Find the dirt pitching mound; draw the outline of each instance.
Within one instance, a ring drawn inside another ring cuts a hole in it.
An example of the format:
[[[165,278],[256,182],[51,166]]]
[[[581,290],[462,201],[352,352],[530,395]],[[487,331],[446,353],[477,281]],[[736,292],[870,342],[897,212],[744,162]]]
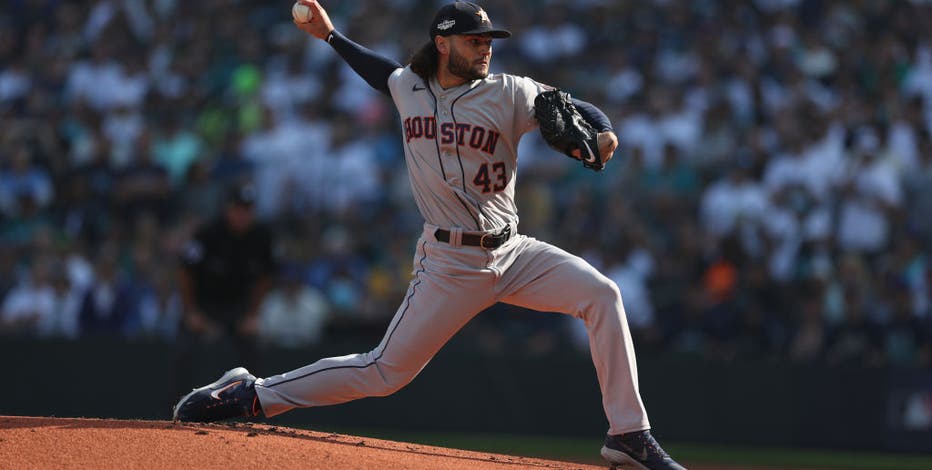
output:
[[[214,469],[251,468],[345,470],[352,469],[434,469],[493,470],[526,468],[601,469],[605,467],[452,449],[255,424],[181,424],[162,421],[146,421],[2,416],[0,420],[0,468],[31,469],[81,468],[94,469],[126,469],[157,468]]]

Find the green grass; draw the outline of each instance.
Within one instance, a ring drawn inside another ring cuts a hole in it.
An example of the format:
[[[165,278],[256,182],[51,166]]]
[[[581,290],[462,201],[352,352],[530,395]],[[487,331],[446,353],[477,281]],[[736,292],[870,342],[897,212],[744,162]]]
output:
[[[781,448],[724,446],[717,445],[664,443],[665,449],[685,464],[728,465],[766,469],[840,469],[863,470],[932,470],[932,455],[912,455],[865,452],[791,449]],[[601,444],[600,437],[596,436],[591,439],[535,436],[493,435],[457,433],[413,433],[390,431],[337,429],[338,432],[376,438],[486,452],[535,457],[594,464],[603,463],[598,453]]]
[[[697,463],[710,463],[752,466],[763,468],[807,468],[869,470],[925,470],[932,469],[932,455],[910,455],[869,452],[812,450],[753,447],[734,447],[692,444],[672,444],[666,447],[670,453],[685,461]]]

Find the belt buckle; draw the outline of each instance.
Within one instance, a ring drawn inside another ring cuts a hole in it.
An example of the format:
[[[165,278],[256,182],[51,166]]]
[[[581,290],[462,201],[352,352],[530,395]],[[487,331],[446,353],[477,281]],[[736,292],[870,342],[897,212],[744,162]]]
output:
[[[511,228],[510,226],[505,226],[500,232],[492,234],[488,233],[483,233],[480,238],[480,246],[484,248],[496,248],[501,245],[508,240],[510,234]],[[498,244],[493,246],[487,246],[486,241],[488,238],[492,244],[493,243],[498,242]]]
[[[480,244],[479,242],[480,247],[486,248],[490,248],[492,247],[486,245],[486,239],[492,234],[487,233],[483,233],[480,237]]]

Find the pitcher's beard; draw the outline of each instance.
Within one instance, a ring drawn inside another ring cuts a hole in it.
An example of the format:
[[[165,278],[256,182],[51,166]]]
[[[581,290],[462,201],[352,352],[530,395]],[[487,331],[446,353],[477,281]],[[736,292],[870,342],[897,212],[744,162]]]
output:
[[[470,63],[462,56],[455,52],[452,48],[448,64],[448,72],[458,77],[468,80],[474,80],[483,79],[488,76],[488,72],[480,72],[470,66]]]

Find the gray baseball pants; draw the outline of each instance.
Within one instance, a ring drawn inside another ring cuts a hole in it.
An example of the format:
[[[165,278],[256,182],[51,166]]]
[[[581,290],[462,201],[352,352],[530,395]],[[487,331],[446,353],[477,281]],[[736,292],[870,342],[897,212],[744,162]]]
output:
[[[414,257],[414,278],[383,339],[375,349],[365,353],[323,359],[290,372],[257,380],[256,388],[265,416],[274,416],[294,408],[332,405],[367,397],[390,395],[410,382],[450,338],[479,312],[499,301],[540,311],[567,313],[583,320],[589,336],[590,349],[600,385],[604,409],[610,424],[609,434],[618,434],[650,428],[639,392],[634,349],[618,287],[584,260],[547,243],[518,234],[494,250],[459,245],[459,232],[454,230],[449,243],[438,242],[433,234],[437,227],[426,224]]]

